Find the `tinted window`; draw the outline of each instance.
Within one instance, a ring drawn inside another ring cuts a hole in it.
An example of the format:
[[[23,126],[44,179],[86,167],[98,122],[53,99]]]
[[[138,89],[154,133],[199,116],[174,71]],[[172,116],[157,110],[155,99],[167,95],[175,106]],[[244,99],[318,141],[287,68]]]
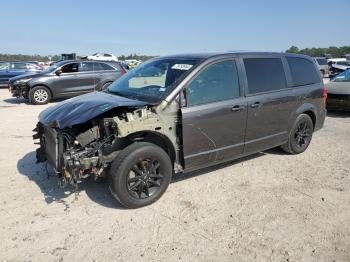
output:
[[[321,81],[319,73],[314,64],[314,63],[307,59],[295,57],[286,57],[287,60],[289,65],[292,76],[294,86],[306,85],[315,83],[319,83]]]
[[[107,64],[103,63],[99,63],[101,68],[103,69],[101,70],[117,70],[115,69],[111,66]]]
[[[26,70],[27,68],[26,63],[12,63],[11,65],[11,69],[16,70]]]
[[[269,91],[282,89],[286,87],[286,82],[285,75],[282,62],[280,58],[248,58],[244,59],[244,63],[248,82],[248,89],[250,94],[259,93]]]
[[[187,92],[187,105],[191,106],[225,100],[237,97],[239,96],[239,85],[236,65],[234,61],[224,61],[211,65],[205,69],[188,85]]]
[[[64,73],[74,73],[79,71],[79,63],[72,63],[65,65],[61,68],[63,74]]]

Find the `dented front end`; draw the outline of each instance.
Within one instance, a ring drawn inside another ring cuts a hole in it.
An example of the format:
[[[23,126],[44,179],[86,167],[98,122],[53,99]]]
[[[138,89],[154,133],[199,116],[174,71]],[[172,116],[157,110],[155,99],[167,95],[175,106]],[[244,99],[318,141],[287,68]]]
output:
[[[144,107],[140,108],[119,108],[109,114],[105,114],[83,123],[71,126],[60,128],[52,124],[44,124],[39,122],[34,130],[37,133],[32,137],[39,140],[40,147],[37,150],[37,162],[42,162],[47,161],[54,169],[64,184],[75,184],[83,178],[91,176],[97,178],[105,176],[107,170],[110,164],[122,149],[134,142],[154,140],[153,142],[159,144],[171,155],[174,160],[178,159],[179,143],[177,139],[178,121],[177,110],[166,112],[159,114],[151,107]],[[176,168],[181,169],[181,166],[176,165]]]

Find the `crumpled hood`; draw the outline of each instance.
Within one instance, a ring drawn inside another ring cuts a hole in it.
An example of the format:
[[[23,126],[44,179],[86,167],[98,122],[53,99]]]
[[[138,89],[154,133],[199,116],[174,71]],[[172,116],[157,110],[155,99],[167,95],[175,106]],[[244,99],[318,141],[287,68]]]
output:
[[[20,75],[10,78],[9,82],[14,82],[14,81],[27,78],[38,77],[43,75],[45,73],[39,72],[31,72],[27,73],[21,74]]]
[[[53,124],[59,128],[65,128],[65,127],[83,123],[97,116],[114,108],[119,107],[141,107],[147,105],[147,103],[142,101],[134,100],[115,95],[110,94],[105,92],[94,92],[66,100],[48,108],[40,113],[39,118],[39,122],[45,125]]]

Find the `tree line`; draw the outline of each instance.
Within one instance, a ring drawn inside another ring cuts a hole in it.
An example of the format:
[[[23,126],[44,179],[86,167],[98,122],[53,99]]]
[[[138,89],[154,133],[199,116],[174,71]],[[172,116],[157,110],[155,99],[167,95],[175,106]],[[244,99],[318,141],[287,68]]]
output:
[[[330,56],[333,58],[338,58],[343,57],[347,54],[350,54],[350,45],[346,46],[338,47],[332,46],[325,48],[318,48],[312,47],[314,48],[308,48],[300,49],[296,46],[292,46],[288,49],[285,51],[288,53],[304,54],[307,55],[314,57],[326,57]]]
[[[36,61],[41,62],[56,61],[60,59],[60,55],[54,55],[48,56],[50,55],[45,56],[39,55],[33,55],[13,54],[0,54],[0,61]],[[129,55],[122,55],[118,57],[119,60],[134,59],[141,61],[145,61],[154,57],[154,56],[143,55],[137,54],[131,54]]]
[[[14,54],[0,54],[0,61],[31,61],[46,62],[50,61],[50,57],[52,62],[53,61],[59,60],[60,56],[58,55],[46,56],[36,55],[32,55]]]

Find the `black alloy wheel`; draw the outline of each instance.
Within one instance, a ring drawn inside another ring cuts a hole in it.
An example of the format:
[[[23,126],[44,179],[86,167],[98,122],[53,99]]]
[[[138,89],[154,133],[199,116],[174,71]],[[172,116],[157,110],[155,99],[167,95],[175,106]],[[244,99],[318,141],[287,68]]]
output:
[[[108,179],[109,179],[109,188],[113,196],[124,206],[130,208],[136,208],[148,205],[158,200],[166,190],[171,180],[173,172],[173,166],[168,154],[161,148],[154,144],[146,142],[135,142],[120,151],[110,167]]]
[[[298,154],[304,152],[308,147],[312,139],[314,129],[314,125],[312,120],[310,116],[306,114],[300,114],[295,121],[293,126],[291,129],[288,137],[288,141],[283,145],[281,147],[283,150],[291,154]]]
[[[147,198],[155,194],[159,191],[164,178],[162,174],[160,174],[160,164],[157,160],[149,159],[144,159],[135,164],[130,171],[127,180],[127,185],[129,194],[133,197],[141,199]]]

